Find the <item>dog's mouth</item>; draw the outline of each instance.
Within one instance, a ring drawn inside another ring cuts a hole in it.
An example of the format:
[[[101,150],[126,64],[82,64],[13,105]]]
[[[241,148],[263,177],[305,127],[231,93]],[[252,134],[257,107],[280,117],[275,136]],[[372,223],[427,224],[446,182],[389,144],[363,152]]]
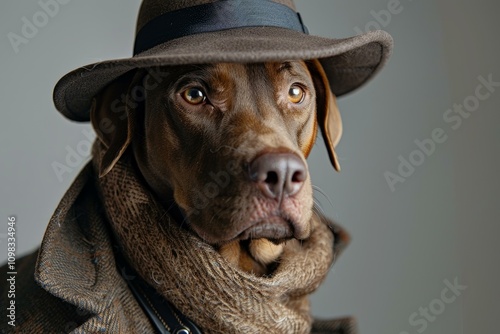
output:
[[[304,240],[308,238],[310,234],[310,218],[309,211],[304,208],[297,200],[287,199],[280,204],[269,201],[254,199],[254,205],[248,205],[247,209],[242,212],[236,212],[232,209],[229,215],[215,215],[211,217],[192,215],[187,222],[190,228],[196,235],[209,244],[219,246],[228,244],[238,241],[242,241],[262,239],[266,239],[276,244],[279,244],[291,239]],[[210,221],[210,225],[204,222]]]
[[[249,221],[239,229],[226,234],[213,235],[195,225],[191,225],[192,231],[206,242],[213,245],[223,245],[231,243],[235,241],[248,241],[260,239],[266,239],[277,245],[292,239],[303,240],[308,239],[310,230],[308,224],[299,222],[278,213],[279,214],[269,215],[254,221]]]
[[[293,221],[287,219],[281,216],[272,216],[258,221],[240,233],[236,239],[243,240],[260,239],[264,238],[278,244],[297,237]]]

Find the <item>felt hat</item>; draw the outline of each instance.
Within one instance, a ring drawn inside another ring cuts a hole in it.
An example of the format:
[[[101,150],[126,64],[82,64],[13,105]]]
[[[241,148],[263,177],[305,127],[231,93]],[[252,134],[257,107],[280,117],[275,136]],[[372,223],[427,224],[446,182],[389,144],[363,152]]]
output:
[[[143,0],[139,13],[133,57],[121,59],[104,61],[79,68],[65,75],[56,85],[53,98],[56,107],[63,115],[72,120],[82,122],[88,121],[92,98],[111,82],[122,75],[134,69],[192,64],[204,64],[224,62],[252,63],[280,61],[319,59],[328,77],[332,91],[337,97],[346,94],[361,86],[375,74],[388,60],[392,49],[392,37],[384,31],[375,31],[349,38],[337,39],[324,38],[310,35],[294,5],[293,0]]]

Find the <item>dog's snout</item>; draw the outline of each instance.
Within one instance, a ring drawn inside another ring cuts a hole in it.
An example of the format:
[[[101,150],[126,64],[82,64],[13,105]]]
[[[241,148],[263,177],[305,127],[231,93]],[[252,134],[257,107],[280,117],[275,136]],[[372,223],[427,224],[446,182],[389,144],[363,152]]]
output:
[[[291,197],[297,194],[303,186],[307,178],[307,169],[302,159],[295,154],[289,153],[269,153],[260,156],[253,161],[250,165],[250,176],[253,182],[256,182],[258,186],[265,196],[274,199],[278,199],[284,196]]]

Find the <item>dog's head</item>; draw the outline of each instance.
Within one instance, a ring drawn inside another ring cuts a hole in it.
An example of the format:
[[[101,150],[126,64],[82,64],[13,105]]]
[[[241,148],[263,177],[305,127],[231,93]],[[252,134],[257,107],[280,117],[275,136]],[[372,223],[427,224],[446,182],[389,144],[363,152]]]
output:
[[[334,148],[341,136],[342,126],[334,95],[330,91],[328,80],[318,60],[255,64],[219,64],[175,67],[133,71],[112,83],[95,99],[91,117],[93,126],[107,150],[100,163],[100,173],[103,177],[129,147],[146,182],[165,206],[173,199],[186,217],[186,224],[200,237],[212,245],[220,245],[237,240],[266,238],[275,242],[292,238],[303,239],[308,238],[313,205],[312,188],[306,161],[316,138],[318,124],[321,129],[333,166],[339,170]]]

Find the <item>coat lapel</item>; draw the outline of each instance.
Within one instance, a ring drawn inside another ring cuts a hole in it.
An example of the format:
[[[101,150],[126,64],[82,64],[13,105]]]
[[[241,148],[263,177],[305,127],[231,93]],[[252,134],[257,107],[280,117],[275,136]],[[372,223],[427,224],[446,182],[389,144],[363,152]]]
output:
[[[100,204],[99,196],[94,185],[96,177],[89,163],[78,176],[61,201],[49,223],[41,247],[35,271],[35,279],[40,286],[53,295],[75,306],[82,313],[92,315],[88,321],[76,329],[73,333],[104,332],[115,333],[137,329],[144,333],[153,332],[148,321],[116,268],[112,244],[104,212]]]

